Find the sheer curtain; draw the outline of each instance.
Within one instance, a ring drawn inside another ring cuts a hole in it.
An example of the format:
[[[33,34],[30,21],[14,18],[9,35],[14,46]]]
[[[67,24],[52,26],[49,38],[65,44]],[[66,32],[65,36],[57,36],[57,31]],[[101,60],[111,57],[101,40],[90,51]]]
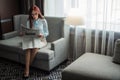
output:
[[[119,25],[120,18],[120,14],[119,16],[120,12],[120,1],[118,0],[85,0],[87,1],[83,0],[85,1],[86,9],[85,14],[86,12],[85,21],[86,19],[86,24],[84,28],[79,28],[78,33],[78,37],[80,37],[78,41],[79,46],[77,47],[79,48],[78,55],[81,55],[82,54],[86,52],[92,52],[101,54],[106,55],[112,56],[114,52],[115,33],[119,33],[120,31],[120,26],[119,28],[120,24]],[[76,56],[78,57],[80,56]],[[83,33],[85,34],[82,34]],[[81,43],[82,42],[84,43]]]
[[[62,16],[63,18],[64,14],[64,0],[45,0],[44,7],[44,15],[47,16],[61,17]]]
[[[78,39],[77,50],[77,56],[75,57],[78,57],[84,53],[87,52],[92,52],[100,54],[112,56],[114,51],[114,43],[116,39],[120,37],[118,36],[116,35],[120,34],[120,4],[120,0],[60,0],[60,3],[59,0],[49,0],[51,1],[46,0],[47,1],[46,3],[45,14],[49,16],[49,15],[56,16],[66,16],[66,15],[69,11],[71,8],[75,8],[79,9],[80,14],[85,20],[85,25],[81,27],[82,26],[77,27],[77,35]],[[62,5],[63,5],[62,8],[58,8]],[[75,55],[74,54],[73,52],[71,57]],[[74,37],[70,37],[72,38],[70,39],[73,40]],[[73,43],[71,40],[71,44],[71,45],[73,45]],[[75,34],[73,34],[71,33],[71,36]],[[73,46],[72,46],[70,47],[73,48]],[[117,36],[117,38],[115,37]],[[51,2],[51,5],[50,3]]]

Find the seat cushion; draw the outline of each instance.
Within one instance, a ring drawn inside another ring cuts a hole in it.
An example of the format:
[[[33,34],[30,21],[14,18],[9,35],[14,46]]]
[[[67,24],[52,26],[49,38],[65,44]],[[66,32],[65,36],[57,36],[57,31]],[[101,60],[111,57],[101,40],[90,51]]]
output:
[[[22,42],[22,38],[18,36],[15,37],[3,40],[0,40],[0,46],[1,48],[6,50],[11,51],[19,52],[19,51],[23,49],[21,48]]]
[[[19,53],[17,54],[24,53],[20,55],[24,55],[25,57],[24,52],[21,46],[22,46],[22,37],[16,36],[18,37],[11,38],[4,40],[0,40],[0,48],[5,51],[6,50],[10,52],[11,52],[10,55],[12,52]],[[54,58],[54,51],[49,49],[51,49],[51,43],[48,43],[47,46],[46,46],[39,50],[37,55],[36,58],[38,59],[49,60]]]
[[[63,70],[62,74],[63,80],[81,80],[79,79],[84,80],[120,80],[120,65],[118,64],[113,63],[112,61],[112,57],[101,55],[94,53],[86,53],[80,57],[75,61]]]

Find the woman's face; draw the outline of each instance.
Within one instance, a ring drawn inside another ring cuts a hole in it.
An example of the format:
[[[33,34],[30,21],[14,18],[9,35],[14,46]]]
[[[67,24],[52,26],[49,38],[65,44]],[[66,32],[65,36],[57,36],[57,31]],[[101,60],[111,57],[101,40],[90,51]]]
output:
[[[32,14],[32,16],[34,20],[38,19],[38,12],[33,10],[31,16]]]

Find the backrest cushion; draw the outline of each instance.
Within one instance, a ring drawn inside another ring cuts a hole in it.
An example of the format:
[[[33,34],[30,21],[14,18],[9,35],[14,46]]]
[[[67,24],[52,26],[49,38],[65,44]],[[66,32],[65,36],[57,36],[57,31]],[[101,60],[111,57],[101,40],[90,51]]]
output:
[[[21,15],[16,15],[13,17],[14,21],[14,30],[18,31],[18,33],[21,29],[21,24],[25,25],[25,27],[27,22],[28,16],[28,15],[23,14]]]
[[[47,37],[47,41],[51,42],[56,40],[62,37],[64,37],[64,18],[60,17],[45,17],[47,21],[48,24],[49,36]]]
[[[28,26],[26,24],[28,19],[28,15],[21,15],[20,18],[20,24],[22,24],[26,26]]]

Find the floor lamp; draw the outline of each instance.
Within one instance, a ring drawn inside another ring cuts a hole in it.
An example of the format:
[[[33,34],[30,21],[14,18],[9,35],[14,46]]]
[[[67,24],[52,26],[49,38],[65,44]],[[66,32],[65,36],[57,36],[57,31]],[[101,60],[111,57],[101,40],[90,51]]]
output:
[[[74,41],[73,54],[73,59],[75,60],[77,57],[77,26],[79,26],[84,25],[84,21],[82,17],[80,16],[67,16],[65,20],[65,22],[67,25],[71,25],[74,26]]]

